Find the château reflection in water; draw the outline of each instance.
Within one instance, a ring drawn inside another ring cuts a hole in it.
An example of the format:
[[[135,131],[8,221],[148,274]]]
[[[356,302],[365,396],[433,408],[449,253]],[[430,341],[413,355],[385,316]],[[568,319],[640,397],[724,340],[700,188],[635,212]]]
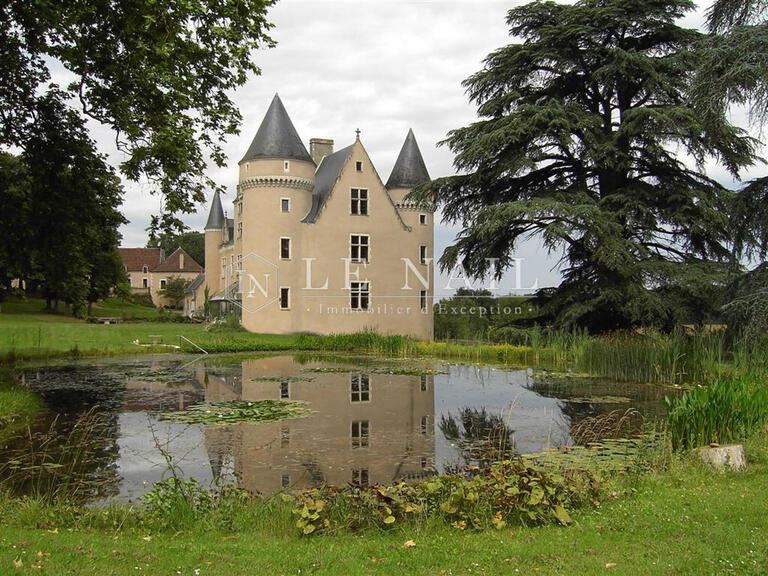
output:
[[[262,423],[244,423],[231,426],[206,425],[205,441],[214,474],[219,474],[225,462],[233,461],[235,475],[246,490],[270,494],[286,488],[299,489],[328,484],[341,485],[351,482],[363,484],[385,483],[434,473],[434,388],[432,375],[403,375],[367,372],[364,368],[348,372],[311,370],[324,368],[321,364],[299,364],[293,357],[274,357],[243,361],[241,374],[213,370],[204,374],[206,402],[238,400],[287,399],[308,402],[312,412],[309,417]]]
[[[365,358],[286,355],[253,357],[227,356],[198,358],[162,357],[84,361],[65,367],[39,367],[26,372],[28,386],[39,391],[50,408],[50,419],[39,426],[46,427],[55,415],[63,425],[96,404],[110,421],[98,467],[113,470],[118,481],[99,496],[134,500],[167,475],[169,458],[183,477],[195,478],[204,485],[237,480],[245,489],[267,495],[286,489],[300,489],[325,484],[369,484],[418,479],[457,470],[468,464],[481,464],[517,453],[531,453],[571,443],[571,430],[582,420],[619,409],[636,408],[641,414],[653,416],[662,412],[664,390],[642,385],[612,383],[600,380],[561,379],[552,381],[533,378],[530,371],[478,366]],[[197,403],[265,399],[287,399],[307,402],[311,413],[303,418],[231,425],[185,424],[161,419],[163,412],[180,410]]]

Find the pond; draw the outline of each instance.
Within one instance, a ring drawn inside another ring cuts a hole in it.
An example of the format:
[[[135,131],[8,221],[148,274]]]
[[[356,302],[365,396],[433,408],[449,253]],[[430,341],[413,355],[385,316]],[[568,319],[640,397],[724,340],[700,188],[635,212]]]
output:
[[[514,452],[532,453],[573,444],[581,423],[600,414],[637,410],[634,427],[641,418],[654,418],[662,413],[665,389],[645,384],[610,383],[602,379],[543,374],[529,370],[512,370],[491,366],[458,365],[441,362],[297,354],[273,356],[162,356],[92,360],[26,369],[24,383],[41,394],[50,411],[37,427],[64,439],[80,416],[91,411],[101,416],[102,424],[93,438],[87,464],[101,481],[92,493],[97,501],[138,499],[157,481],[170,475],[171,466],[184,477],[194,477],[205,485],[236,480],[246,489],[268,495],[282,490],[352,482],[364,484],[384,483],[445,473]],[[205,402],[254,401],[268,399],[307,402],[308,414],[279,421],[189,424],[165,419],[168,414]],[[20,448],[17,440],[6,451]]]

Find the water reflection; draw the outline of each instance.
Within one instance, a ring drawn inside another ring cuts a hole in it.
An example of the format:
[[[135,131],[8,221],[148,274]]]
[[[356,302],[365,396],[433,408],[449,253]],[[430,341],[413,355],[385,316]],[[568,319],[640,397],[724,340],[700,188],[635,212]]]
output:
[[[319,362],[302,364],[292,357],[275,357],[243,361],[240,377],[236,380],[227,374],[207,372],[206,400],[213,402],[233,400],[288,399],[308,402],[313,413],[305,418],[276,422],[240,424],[230,427],[207,426],[205,430],[206,443],[215,468],[229,456],[234,463],[234,472],[245,489],[269,494],[284,488],[305,488],[323,484],[382,483],[429,474],[434,468],[434,388],[432,375],[405,375],[372,373],[365,370],[319,372],[312,369],[342,368]]]
[[[62,423],[97,404],[112,424],[103,439],[111,466],[120,477],[119,489],[104,490],[101,495],[133,500],[145,492],[152,483],[167,476],[169,459],[186,477],[194,477],[204,484],[237,480],[246,489],[264,494],[328,484],[369,484],[421,478],[511,455],[513,451],[532,452],[570,443],[573,427],[590,418],[619,409],[636,408],[645,416],[661,413],[663,391],[644,385],[619,385],[596,381],[560,380],[548,382],[533,378],[530,372],[481,367],[360,359],[284,356],[263,357],[209,357],[190,364],[188,358],[159,357],[80,363],[72,367],[30,369],[25,376],[29,385],[39,391]],[[308,417],[281,421],[230,425],[190,425],[160,420],[161,412],[179,410],[196,403],[289,398],[307,402],[312,411]]]

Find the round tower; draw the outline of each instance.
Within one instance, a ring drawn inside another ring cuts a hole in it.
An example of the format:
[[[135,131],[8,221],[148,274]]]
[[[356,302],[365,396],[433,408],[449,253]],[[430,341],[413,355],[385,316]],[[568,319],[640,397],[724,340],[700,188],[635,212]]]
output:
[[[234,213],[235,239],[235,250],[242,261],[243,324],[246,329],[258,331],[266,326],[273,332],[287,332],[301,329],[296,323],[299,315],[289,313],[295,305],[302,278],[303,264],[297,252],[303,227],[302,220],[311,207],[316,166],[298,134],[279,96],[275,95],[261,124],[247,151],[239,163],[239,181]]]
[[[424,322],[430,339],[433,335],[433,314],[432,303],[434,292],[434,206],[414,202],[407,200],[407,195],[415,187],[431,180],[413,132],[410,128],[386,185],[387,190],[404,222],[411,230],[418,245],[418,263],[415,264],[431,271],[429,275],[429,285],[424,303],[420,301],[420,305],[425,304]]]
[[[204,243],[206,267],[206,283],[212,296],[223,289],[223,278],[222,278],[219,254],[219,248],[225,239],[226,220],[222,205],[219,191],[216,191],[212,201],[207,222],[204,231]]]

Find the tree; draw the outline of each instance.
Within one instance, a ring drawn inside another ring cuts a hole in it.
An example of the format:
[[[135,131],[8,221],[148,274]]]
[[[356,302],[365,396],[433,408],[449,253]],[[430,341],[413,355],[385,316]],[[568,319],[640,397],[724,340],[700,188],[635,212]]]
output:
[[[191,282],[180,277],[174,277],[168,279],[166,283],[166,288],[159,290],[160,294],[172,302],[174,308],[179,308],[181,303],[184,299],[185,295],[185,291]]]
[[[768,118],[768,0],[716,0],[707,12],[707,26],[711,35],[701,42],[700,49],[702,56],[692,91],[693,100],[700,112],[717,118],[728,110],[729,106],[736,104],[749,106],[753,121],[763,125]]]
[[[34,268],[40,278],[42,290],[49,310],[60,300],[71,306],[74,313],[79,316],[84,310],[86,303],[103,296],[120,278],[120,261],[117,249],[119,238],[118,228],[125,220],[119,211],[123,189],[113,170],[95,150],[95,144],[88,136],[82,118],[63,102],[64,94],[51,90],[40,98],[34,127],[22,157],[28,169],[31,192],[29,203],[30,244],[34,254]]]
[[[22,158],[8,153],[0,152],[0,212],[0,272],[0,299],[1,301],[10,289],[12,279],[24,280],[32,274],[31,236],[33,228],[30,219],[30,200],[32,192],[29,172]]]
[[[561,252],[564,280],[550,301],[550,313],[563,325],[579,324],[594,330],[608,330],[640,324],[664,324],[675,311],[663,295],[666,288],[695,296],[692,283],[722,283],[731,259],[728,208],[734,194],[703,173],[704,160],[714,156],[733,174],[754,161],[755,142],[720,115],[704,121],[688,102],[688,90],[699,56],[693,51],[704,35],[674,23],[694,6],[689,0],[652,1],[584,0],[571,5],[537,1],[508,11],[510,34],[524,39],[496,50],[486,58],[484,68],[463,82],[482,119],[470,125],[450,132],[446,141],[454,153],[459,175],[438,179],[413,191],[412,200],[436,202],[447,221],[463,225],[461,233],[439,262],[446,269],[460,261],[472,276],[501,275],[513,262],[514,249],[523,238],[541,237],[547,249]]]
[[[205,265],[205,238],[203,233],[191,231],[178,234],[161,234],[154,238],[149,239],[147,246],[153,248],[158,247],[162,249],[163,253],[167,256],[171,254],[179,247],[183,248],[197,263],[204,267]]]
[[[256,48],[273,46],[265,13],[275,0],[250,0],[123,3],[115,0],[100,2],[29,2],[25,0],[9,0],[0,7],[0,143],[26,149],[44,98],[39,97],[53,87],[51,70],[61,65],[73,78],[66,87],[56,87],[64,92],[64,100],[78,103],[81,112],[114,130],[118,147],[127,155],[120,168],[129,180],[149,179],[164,199],[163,216],[153,218],[153,227],[182,228],[176,213],[193,211],[204,198],[204,190],[217,187],[203,172],[209,159],[219,166],[224,165],[223,139],[238,132],[241,117],[230,97],[233,90],[244,84],[250,74],[260,72],[251,55]]]
[[[768,0],[716,0],[709,9],[707,23],[710,34],[701,44],[702,59],[692,90],[693,103],[705,118],[722,115],[733,105],[747,106],[753,125],[764,127],[768,117]],[[753,179],[740,189],[736,195],[732,217],[735,239],[734,256],[765,259],[768,248],[768,177]],[[766,319],[768,300],[764,282],[768,277],[764,263],[753,271],[735,279],[731,285],[733,300],[723,309],[731,331],[743,331],[751,338],[759,332],[768,330]]]

